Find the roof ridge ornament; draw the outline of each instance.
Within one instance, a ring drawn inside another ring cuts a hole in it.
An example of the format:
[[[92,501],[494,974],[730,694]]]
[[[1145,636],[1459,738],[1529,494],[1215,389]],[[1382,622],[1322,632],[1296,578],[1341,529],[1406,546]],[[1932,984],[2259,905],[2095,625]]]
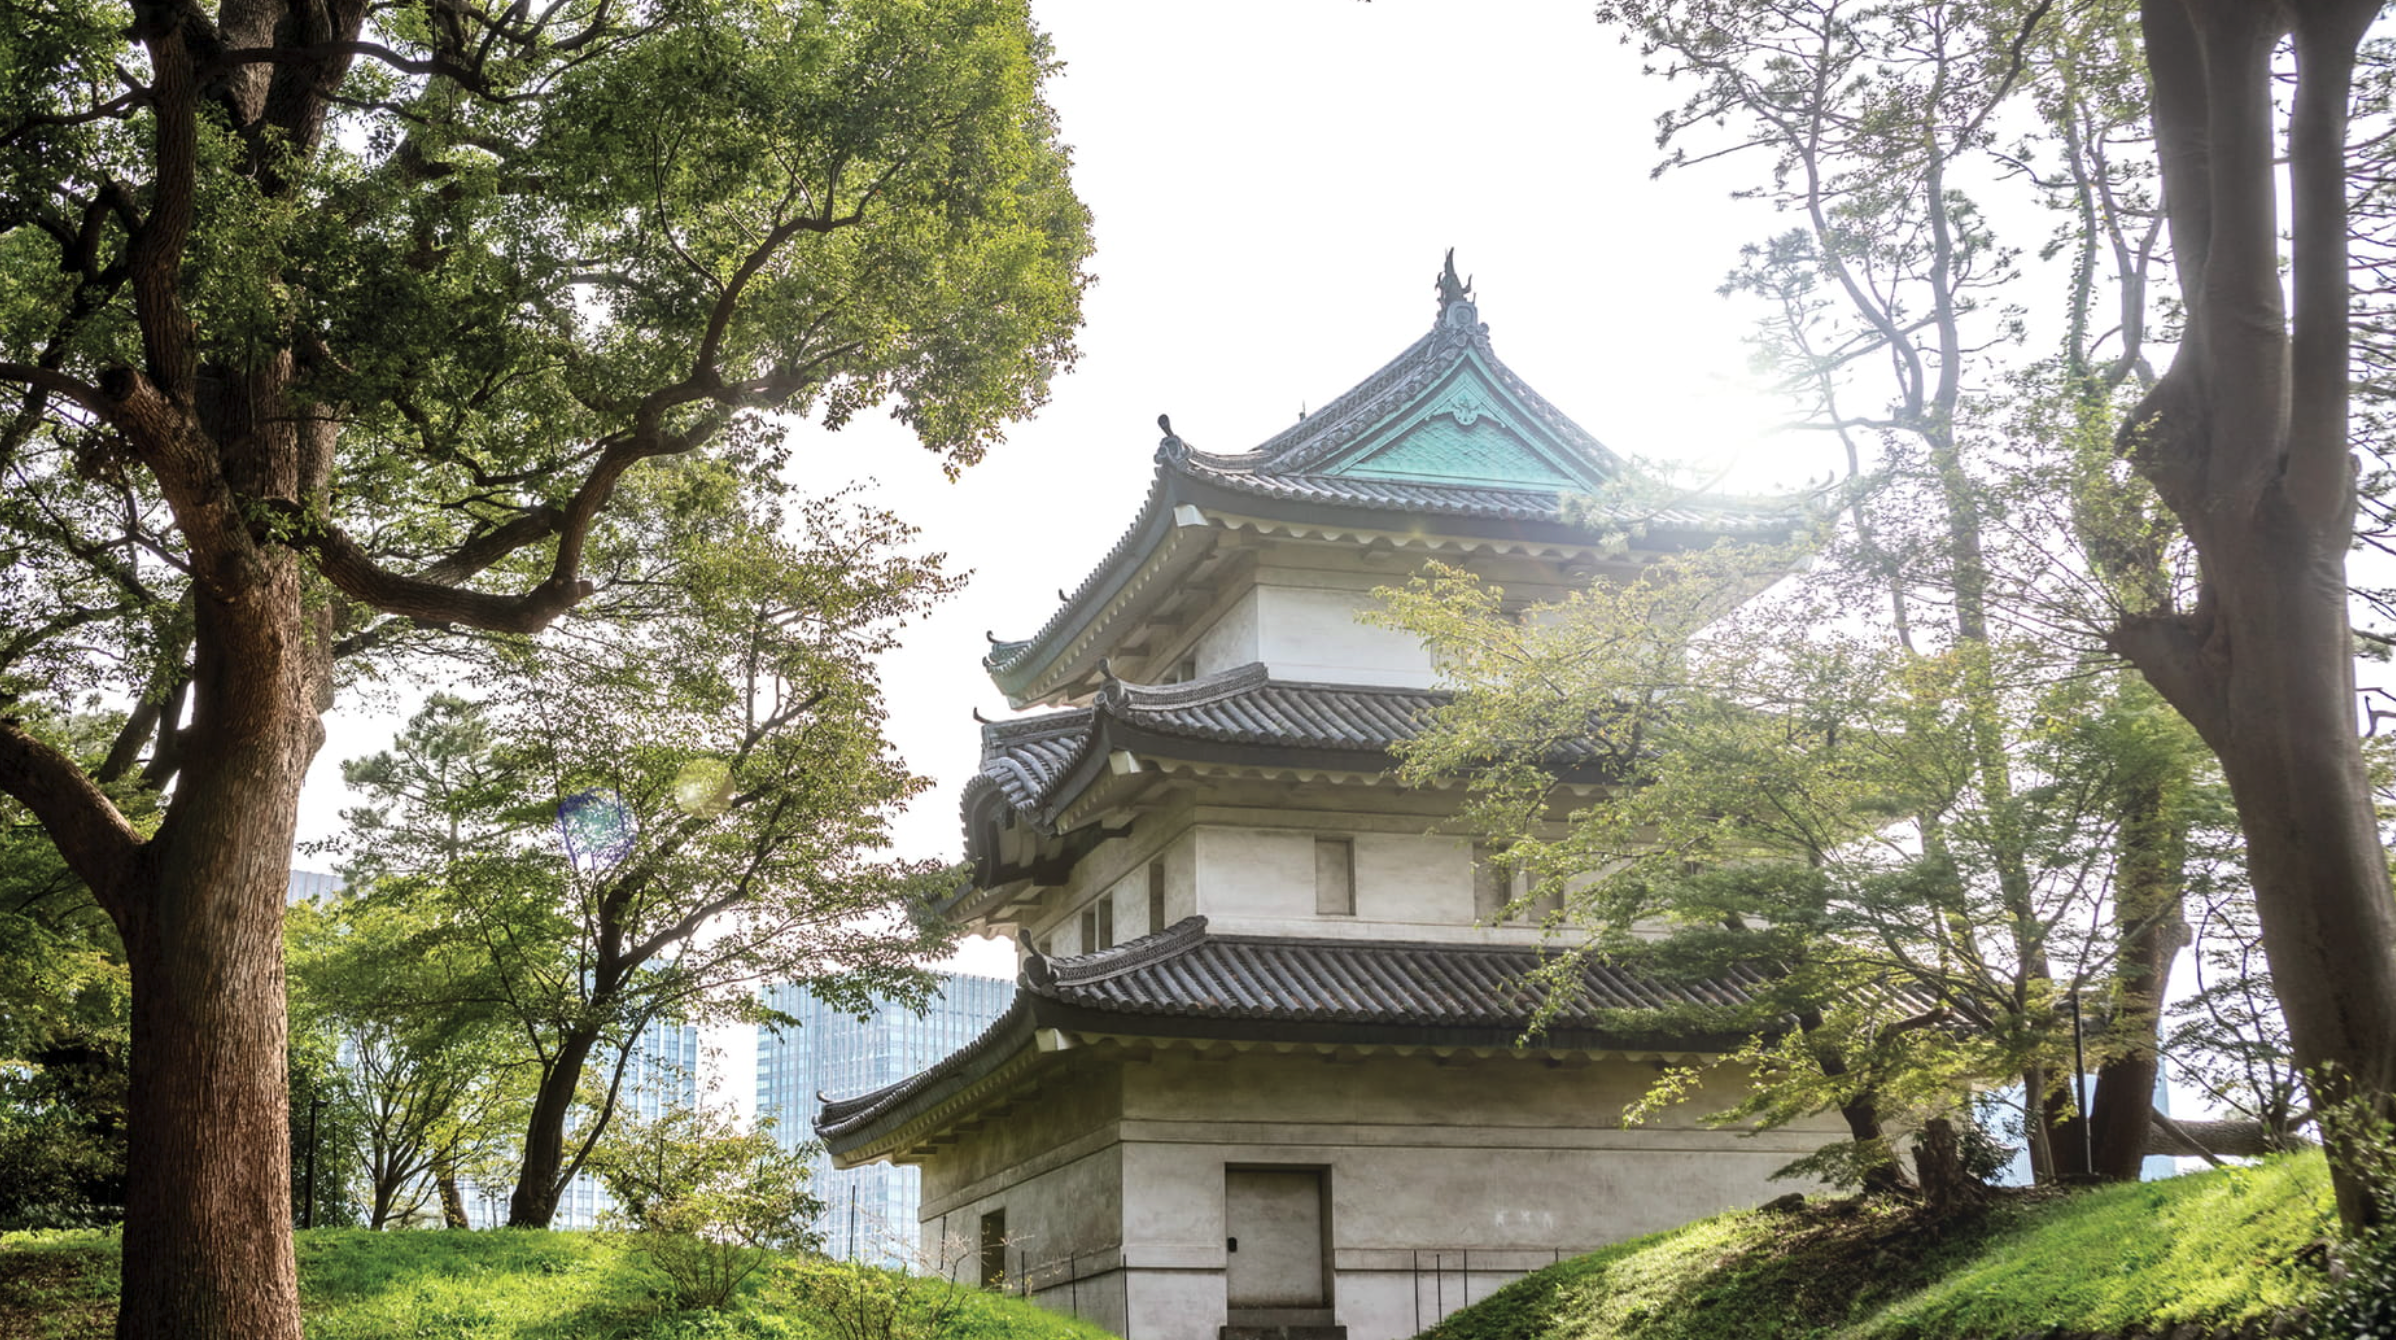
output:
[[[1440,310],[1443,315],[1456,303],[1470,304],[1475,300],[1472,278],[1459,279],[1454,262],[1455,247],[1450,246],[1446,251],[1443,271],[1436,281],[1440,303]]]
[[[1439,313],[1434,329],[1434,347],[1446,349],[1462,346],[1477,346],[1487,349],[1489,329],[1479,320],[1473,277],[1459,277],[1454,262],[1454,247],[1449,247],[1446,252],[1442,270],[1436,281],[1439,300]]]
[[[1157,423],[1163,434],[1155,454],[1157,461],[1164,463],[1187,458],[1191,450],[1188,444],[1174,431],[1168,414],[1160,413],[1157,417]]]

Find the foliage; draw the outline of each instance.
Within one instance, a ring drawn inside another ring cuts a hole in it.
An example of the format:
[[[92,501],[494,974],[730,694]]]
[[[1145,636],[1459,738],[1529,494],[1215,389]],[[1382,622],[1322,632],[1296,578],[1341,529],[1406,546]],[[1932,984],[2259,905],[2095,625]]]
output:
[[[1547,970],[1568,975],[1580,954],[1599,953],[1681,979],[1736,974],[1751,985],[1744,1010],[1708,1012],[1713,1029],[1752,1033],[1750,1044],[1718,1060],[1751,1076],[1749,1096],[1711,1119],[1774,1126],[1829,1109],[1905,1124],[1964,1116],[1972,1094],[2038,1067],[2069,1068],[2068,985],[2103,980],[2110,951],[2103,911],[2118,894],[2112,798],[2136,775],[2186,762],[2187,740],[2153,699],[2114,679],[2040,680],[2004,642],[1928,655],[1867,634],[1824,632],[1856,625],[1856,612],[1810,579],[1787,584],[1769,600],[1733,606],[1791,565],[1788,554],[1727,546],[1659,559],[1634,577],[1525,610],[1460,571],[1436,568],[1383,596],[1382,620],[1425,639],[1455,696],[1401,752],[1406,781],[1465,780],[1464,825],[1504,846],[1501,861],[1524,880],[1514,909],[1554,906],[1563,943]],[[2002,792],[1992,793],[1975,749],[1992,731],[2009,764]],[[1817,1168],[1859,1177],[1887,1161],[1832,1153]],[[2186,827],[2198,792],[2170,791]],[[1884,1148],[1881,1131],[1853,1129],[1856,1141]],[[1670,1072],[1653,1101],[1672,1099]]]
[[[767,1264],[774,1253],[812,1252],[822,1244],[811,1226],[825,1207],[808,1189],[811,1168],[806,1149],[785,1150],[774,1137],[771,1119],[747,1129],[729,1112],[676,1106],[654,1117],[619,1123],[588,1164],[615,1202],[614,1220],[629,1227],[652,1261],[671,1280],[673,1297],[681,1307],[725,1308],[743,1282]]]
[[[788,1261],[777,1269],[773,1286],[778,1296],[788,1298],[794,1309],[809,1312],[832,1340],[945,1340],[952,1332],[952,1322],[976,1291],[946,1278],[931,1278],[903,1273],[859,1262],[819,1258]]]
[[[2057,907],[2024,811],[2052,807],[2056,775],[2025,754],[2040,731],[2029,686],[2105,673],[2116,586],[2144,599],[2174,579],[2153,494],[2113,461],[2107,427],[2148,372],[2142,345],[2154,308],[2156,251],[2131,6],[1976,0],[1925,3],[1609,0],[1598,11],[1688,94],[1657,120],[1663,171],[1737,157],[1751,162],[1741,192],[1771,201],[1794,226],[1745,252],[1723,287],[1760,310],[1755,363],[1790,395],[1801,425],[1843,447],[1847,475],[1814,585],[1839,597],[1829,616],[1852,625],[1873,603],[1870,656],[1920,656],[1959,709],[1938,726],[1954,755],[1957,805],[1905,816],[1930,855],[1961,825],[1973,828],[1955,874],[1988,886],[2018,1015],[2105,977],[2120,1046],[2098,1088],[2102,1165],[2118,1173],[2143,1131],[2155,1022],[2177,921],[2179,833],[2161,798],[2185,776],[2158,777],[2082,797],[2089,820],[2116,833],[2118,877],[2109,909],[2083,898],[2070,917],[2090,927],[2110,916],[2116,945],[2073,966],[2049,963]],[[2040,259],[2069,261],[2056,354],[2033,361],[2019,351],[2035,327],[2014,298],[2029,271],[1983,202],[2009,188],[2055,207],[2067,221]],[[2069,1112],[2051,1058],[2015,1048],[2036,1118],[2026,1126],[2040,1177],[2060,1171],[2048,1134]],[[2110,301],[2121,315],[2109,331],[2096,316]],[[1851,1125],[1869,1129],[1865,1106],[1848,1105]]]
[[[363,1214],[353,1200],[342,1204],[346,1218],[328,1218],[321,1206],[315,1227],[355,1221],[376,1229],[412,1221],[447,1182],[497,1180],[511,1126],[520,1129],[528,1077],[523,1051],[504,1013],[488,1009],[422,1010],[409,1005],[438,992],[446,970],[441,952],[428,950],[429,926],[410,910],[374,900],[339,897],[293,905],[285,926],[295,1076],[305,1060],[307,1082],[293,1084],[294,1184],[305,1175],[299,1157],[305,1122],[316,1122],[321,1196],[346,1195],[353,1176],[363,1193]],[[444,1221],[459,1207],[438,1206]]]
[[[917,885],[932,866],[881,859],[890,812],[924,785],[888,754],[873,663],[903,623],[951,588],[935,559],[907,552],[913,532],[887,514],[828,501],[799,508],[786,537],[765,500],[714,466],[662,465],[636,490],[643,558],[658,580],[596,601],[571,636],[553,648],[497,647],[489,698],[435,697],[386,752],[348,765],[348,780],[368,798],[340,845],[363,912],[408,926],[402,956],[368,955],[367,961],[407,965],[377,996],[435,1037],[496,1017],[525,1050],[530,1093],[514,1222],[545,1225],[554,1198],[607,1129],[640,1032],[654,1020],[746,1017],[758,982],[790,979],[855,1010],[877,993],[909,1001],[928,988],[913,960],[943,943],[947,927],[918,915]],[[603,812],[610,832],[596,844],[566,821],[575,804]],[[583,1089],[587,1063],[599,1067],[585,1115],[566,1149],[563,1121]]]
[[[17,802],[0,796],[0,1228],[88,1226],[112,1221],[123,1213],[129,983],[122,945],[114,927],[63,863],[33,817]],[[37,723],[44,735],[87,757],[105,749],[114,718],[82,716]],[[139,797],[127,802],[139,814]]]
[[[353,1102],[354,1078],[343,1065],[337,1037],[323,1032],[304,1032],[294,1028],[288,1077],[291,1193],[293,1224],[306,1227],[385,1226],[369,1212],[361,1215],[357,1184],[349,1174],[354,1146],[364,1138],[362,1108]]]
[[[2350,1112],[2323,1125],[2343,1129],[2350,1140],[2360,1136],[2360,1147],[2348,1150],[2347,1162],[2359,1175],[2358,1179],[2379,1202],[2380,1212],[2372,1223],[2356,1231],[2342,1226],[2333,1247],[2336,1267],[2331,1285],[2310,1306],[2306,1334],[2326,1340],[2396,1335],[2396,1126],[2367,1114]]]
[[[1040,402],[1073,349],[1091,239],[1042,86],[1057,66],[1022,0],[568,0],[530,10],[412,0],[170,5],[7,0],[0,19],[0,533],[12,576],[0,593],[0,788],[34,812],[72,871],[125,930],[140,1047],[128,1103],[146,1177],[127,1191],[142,1248],[127,1261],[128,1334],[295,1336],[298,1307],[283,1260],[283,1017],[272,959],[298,791],[340,691],[468,650],[478,677],[575,656],[569,614],[598,602],[628,625],[679,576],[658,563],[654,474],[707,475],[769,537],[785,484],[784,414],[834,426],[884,406],[950,469],[968,466]],[[825,730],[817,797],[870,810],[896,785],[872,748]],[[101,750],[61,750],[37,726],[97,695],[128,710]],[[168,798],[155,831],[112,787]],[[863,694],[835,691],[824,715],[870,714]],[[773,618],[812,618],[803,590]]]
[[[2119,1332],[2134,1324],[2159,1334],[2183,1322],[2227,1328],[2270,1319],[2311,1302],[2325,1281],[2308,1249],[2334,1214],[2318,1154],[2274,1160],[2261,1165],[2064,1195],[2045,1192],[1999,1201],[1977,1217],[1926,1232],[1915,1216],[1885,1201],[1815,1201],[1796,1212],[1756,1211],[1722,1216],[1576,1258],[1518,1281],[1457,1313],[1427,1333],[1434,1340],[1765,1340],[1839,1337],[1843,1340],[1926,1340],[1930,1337]]]

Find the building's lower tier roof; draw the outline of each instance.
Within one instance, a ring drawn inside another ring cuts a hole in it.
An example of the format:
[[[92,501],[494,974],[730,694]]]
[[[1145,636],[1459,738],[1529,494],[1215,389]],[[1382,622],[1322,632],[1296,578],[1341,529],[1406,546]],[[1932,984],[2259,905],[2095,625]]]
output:
[[[1539,947],[1216,935],[1203,917],[1192,917],[1159,932],[1095,954],[1029,958],[1014,1007],[976,1041],[915,1076],[874,1092],[824,1102],[814,1128],[836,1154],[866,1146],[970,1096],[976,1083],[1019,1059],[1042,1029],[1106,1036],[1389,1046],[1510,1047],[1523,1037],[1553,992],[1564,993],[1539,1033],[1542,1048],[1592,1051],[1674,1049],[1715,1052],[1735,1043],[1741,1016],[1768,983],[1762,974],[1742,969],[1708,982],[1669,982],[1588,956],[1566,964],[1561,974],[1547,973],[1554,953]]]

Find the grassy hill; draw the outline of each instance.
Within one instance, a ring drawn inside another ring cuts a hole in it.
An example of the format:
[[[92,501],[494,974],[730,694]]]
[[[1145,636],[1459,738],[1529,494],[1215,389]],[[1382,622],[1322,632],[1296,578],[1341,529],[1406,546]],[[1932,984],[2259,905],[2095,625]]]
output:
[[[2323,1286],[2321,1241],[2335,1220],[2325,1168],[2317,1153],[2161,1181],[2076,1193],[2022,1193],[2005,1196],[1983,1213],[1931,1230],[1899,1208],[1820,1200],[1795,1211],[1728,1214],[1575,1259],[1532,1275],[1455,1314],[1427,1334],[1435,1340],[1956,1340],[2064,1331],[2113,1335],[2135,1324],[2161,1334],[2182,1323],[2217,1332],[2268,1321],[2306,1303]]]
[[[658,1301],[663,1281],[641,1253],[617,1239],[589,1233],[510,1231],[466,1233],[315,1230],[297,1235],[308,1340],[845,1340],[846,1333],[790,1299],[770,1278],[756,1278],[734,1307],[722,1313],[683,1312]],[[109,1234],[0,1235],[0,1340],[84,1340],[112,1333],[118,1247]],[[972,1292],[941,1334],[941,1340],[1102,1340],[1108,1333],[1012,1299]]]
[[[2013,1193],[1977,1215],[1931,1229],[1900,1208],[1822,1199],[1797,1210],[1729,1214],[1564,1262],[1511,1285],[1433,1328],[1429,1340],[1965,1340],[2063,1331],[2114,1335],[2136,1325],[2160,1335],[2186,1323],[2220,1334],[2303,1307],[2323,1286],[2321,1240],[2335,1218],[2321,1158],[2313,1155],[2089,1193]],[[658,1301],[662,1281],[641,1253],[617,1239],[573,1232],[390,1233],[323,1229],[298,1236],[309,1340],[847,1340],[769,1279],[755,1280],[734,1308],[719,1314],[675,1311]],[[116,1277],[115,1239],[91,1233],[0,1236],[0,1340],[76,1340],[110,1333]],[[975,1293],[939,1340],[1101,1340],[1107,1333],[1010,1299]]]

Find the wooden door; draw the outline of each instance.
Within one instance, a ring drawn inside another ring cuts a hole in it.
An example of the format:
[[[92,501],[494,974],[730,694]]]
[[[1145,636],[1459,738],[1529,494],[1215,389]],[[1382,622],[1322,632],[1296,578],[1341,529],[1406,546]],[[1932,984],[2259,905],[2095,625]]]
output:
[[[1318,1169],[1227,1168],[1226,1172],[1227,1304],[1233,1308],[1326,1307],[1323,1172]]]

